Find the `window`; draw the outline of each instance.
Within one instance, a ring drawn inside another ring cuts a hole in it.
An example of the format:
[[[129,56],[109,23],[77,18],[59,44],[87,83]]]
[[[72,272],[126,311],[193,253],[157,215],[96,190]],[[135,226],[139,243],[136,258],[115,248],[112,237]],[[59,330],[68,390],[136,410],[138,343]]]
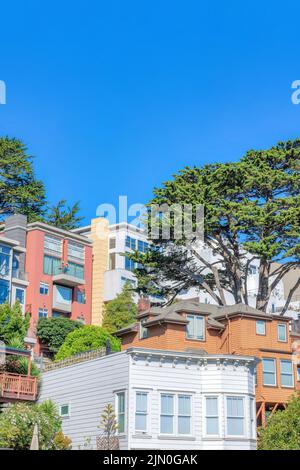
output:
[[[131,236],[126,236],[125,242],[125,246],[130,249],[135,251],[136,249],[136,242],[137,240],[133,238],[129,237]]]
[[[115,249],[116,247],[116,238],[114,237],[112,238],[110,238],[109,241],[109,249]]]
[[[13,254],[12,269],[12,277],[18,279],[21,273],[19,271],[19,259],[14,255]]]
[[[9,301],[9,283],[7,280],[1,279],[0,280],[0,305]]]
[[[275,359],[269,358],[265,358],[262,360],[263,366],[263,381],[264,385],[275,386],[276,386],[276,364]]]
[[[125,257],[125,269],[131,271],[133,271],[135,269],[135,265],[134,261],[133,261],[126,256]]]
[[[61,271],[61,260],[52,256],[44,255],[44,269],[43,267],[44,274],[52,275],[56,275],[60,273]]]
[[[49,285],[47,283],[41,282],[40,285],[40,294],[43,295],[48,295],[49,293]]]
[[[233,396],[235,397],[226,397],[227,413],[227,435],[232,436],[240,436],[244,435],[244,401],[243,397],[239,397]]]
[[[57,285],[55,286],[56,294],[56,301],[59,303],[68,305],[71,304],[72,300],[72,288],[67,287],[59,285]]]
[[[257,267],[254,265],[250,265],[249,268],[249,274],[251,275],[255,275],[257,272]]]
[[[162,394],[161,397],[161,407],[160,426],[160,430],[162,434],[173,434],[174,430],[174,395],[166,394]]]
[[[138,251],[144,253],[146,253],[148,251],[149,245],[148,243],[141,240],[138,240]]]
[[[264,320],[257,320],[256,323],[256,334],[259,335],[265,335],[266,333],[266,324]]]
[[[38,314],[39,318],[47,318],[48,316],[48,310],[44,308],[39,308]]]
[[[144,324],[146,320],[145,319],[140,321],[140,339],[142,339],[147,338],[148,334],[148,330],[144,325]]]
[[[44,247],[45,251],[61,255],[62,251],[62,239],[56,237],[51,235],[45,235],[44,242]]]
[[[191,434],[191,397],[187,395],[179,395],[178,398],[178,434],[182,435],[187,434]]]
[[[85,304],[86,302],[85,292],[78,289],[77,288],[76,295],[76,300],[78,303]]]
[[[114,270],[116,267],[116,253],[110,253],[109,256],[109,270]]]
[[[143,432],[147,432],[147,428],[148,398],[148,393],[144,392],[137,392],[136,395],[136,403],[135,424],[135,430],[138,431]]]
[[[126,284],[128,284],[131,288],[135,288],[136,286],[136,281],[132,279],[127,278],[123,276],[121,278],[121,285],[122,289],[125,285]]]
[[[70,409],[69,404],[64,404],[59,406],[59,413],[61,417],[69,417],[70,415]]]
[[[73,242],[68,241],[68,258],[70,258],[80,260],[84,260],[84,246]]]
[[[73,262],[68,262],[68,265],[67,274],[76,278],[80,279],[84,279],[84,266]]]
[[[15,297],[16,301],[17,301],[22,305],[24,305],[25,293],[23,289],[17,288],[16,287],[16,292]]]
[[[288,360],[280,360],[280,361],[281,383],[282,387],[294,387],[293,370],[292,362]]]
[[[206,434],[209,435],[219,435],[219,426],[218,405],[218,398],[216,397],[206,397]]]
[[[188,339],[199,340],[204,340],[204,317],[196,315],[187,315],[187,317],[186,317],[189,322],[187,326],[186,336]]]
[[[283,323],[277,325],[277,327],[278,341],[282,342],[286,342],[287,341],[286,332],[286,324],[281,324]]]
[[[117,412],[118,432],[120,433],[124,433],[125,429],[125,392],[120,392],[116,394],[116,402],[117,400],[116,406]]]
[[[0,245],[0,275],[3,276],[7,276],[9,272],[11,248],[8,247],[4,245]]]

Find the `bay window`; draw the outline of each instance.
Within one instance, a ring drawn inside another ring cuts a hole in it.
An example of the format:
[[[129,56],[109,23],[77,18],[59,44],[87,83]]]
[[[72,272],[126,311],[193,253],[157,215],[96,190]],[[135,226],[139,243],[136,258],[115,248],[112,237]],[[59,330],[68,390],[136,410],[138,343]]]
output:
[[[206,435],[219,435],[219,423],[218,402],[218,397],[206,397],[205,401],[206,419]]]
[[[148,393],[146,392],[136,392],[136,401],[135,422],[135,430],[138,432],[147,432],[147,425],[148,403]]]
[[[228,396],[226,399],[226,409],[227,417],[226,415],[227,429],[227,435],[232,436],[240,436],[244,435],[245,422],[244,407],[244,397],[231,396],[233,397]]]

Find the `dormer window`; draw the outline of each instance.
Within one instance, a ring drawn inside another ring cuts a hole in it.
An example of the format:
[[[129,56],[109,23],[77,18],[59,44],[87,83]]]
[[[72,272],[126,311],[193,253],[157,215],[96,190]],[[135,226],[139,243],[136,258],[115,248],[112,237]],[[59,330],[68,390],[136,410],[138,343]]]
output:
[[[205,337],[205,321],[203,316],[197,315],[187,315],[186,318],[187,319],[189,323],[187,324],[186,331],[186,338],[189,339],[193,340],[204,341]]]
[[[148,330],[144,325],[146,321],[146,319],[144,319],[140,321],[140,339],[142,339],[147,338],[148,334]]]

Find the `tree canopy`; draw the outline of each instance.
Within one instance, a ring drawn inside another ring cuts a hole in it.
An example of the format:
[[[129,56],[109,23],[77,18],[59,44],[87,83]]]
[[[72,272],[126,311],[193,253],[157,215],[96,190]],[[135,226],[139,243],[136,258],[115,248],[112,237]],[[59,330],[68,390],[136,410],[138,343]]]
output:
[[[0,340],[6,344],[11,346],[13,342],[23,345],[24,339],[27,333],[29,325],[30,320],[29,315],[23,316],[19,303],[16,303],[12,308],[7,304],[0,304]]]
[[[149,202],[148,207],[167,205],[171,207],[177,204],[182,208],[189,203],[194,210],[201,204],[204,209],[204,241],[200,242],[196,235],[193,240],[184,236],[179,239],[173,236],[178,220],[174,215],[169,218],[171,228],[169,237],[163,239],[159,237],[153,240],[153,249],[143,254],[135,252],[130,257],[144,266],[136,271],[139,283],[138,289],[145,293],[158,292],[172,299],[183,289],[197,287],[205,291],[220,305],[225,305],[227,294],[231,294],[235,303],[249,303],[248,286],[250,263],[257,259],[259,270],[259,277],[256,306],[260,310],[266,311],[271,294],[288,271],[300,266],[300,140],[279,143],[275,146],[265,150],[250,150],[237,162],[212,164],[201,167],[187,167],[175,174],[173,178],[154,190],[154,198]],[[197,228],[194,212],[191,218],[193,229]],[[292,293],[300,286],[300,279],[291,289]],[[291,299],[290,295],[282,312],[285,312]],[[165,214],[159,220],[164,222]],[[207,258],[208,250],[212,256]]]
[[[116,298],[108,302],[105,306],[105,310],[103,320],[103,326],[109,333],[113,333],[118,330],[129,325],[135,321],[137,313],[137,307],[133,300],[133,292],[129,285],[125,284],[122,290],[122,292],[117,295]]]
[[[118,339],[112,336],[103,328],[99,326],[93,325],[86,325],[68,334],[65,341],[60,348],[57,353],[55,357],[56,360],[61,360],[69,357],[76,354],[88,351],[104,348],[106,345],[107,340],[109,340],[111,349],[113,351],[120,351],[120,343]]]
[[[81,221],[82,221],[83,217],[78,215],[80,210],[79,206],[79,202],[77,202],[72,206],[67,206],[66,199],[61,199],[63,200],[59,200],[57,204],[49,208],[49,212],[47,214],[47,222],[60,228],[67,230],[71,230],[79,227]]]
[[[267,420],[267,424],[265,429],[260,429],[259,432],[258,448],[261,450],[300,450],[300,396],[299,394],[292,397],[287,406],[284,410],[279,410],[274,413],[272,417]]]
[[[68,334],[73,331],[83,326],[80,322],[72,320],[68,318],[60,317],[56,318],[40,318],[37,325],[37,330],[36,334],[42,344],[48,347],[50,352],[54,354],[57,352],[64,342]]]

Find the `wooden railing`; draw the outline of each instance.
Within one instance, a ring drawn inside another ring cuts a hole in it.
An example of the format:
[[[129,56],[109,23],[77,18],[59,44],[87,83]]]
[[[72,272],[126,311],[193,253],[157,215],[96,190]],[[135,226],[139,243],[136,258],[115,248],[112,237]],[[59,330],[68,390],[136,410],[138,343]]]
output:
[[[2,398],[6,400],[24,400],[35,401],[37,396],[37,378],[18,374],[9,373],[0,373],[0,399]]]

